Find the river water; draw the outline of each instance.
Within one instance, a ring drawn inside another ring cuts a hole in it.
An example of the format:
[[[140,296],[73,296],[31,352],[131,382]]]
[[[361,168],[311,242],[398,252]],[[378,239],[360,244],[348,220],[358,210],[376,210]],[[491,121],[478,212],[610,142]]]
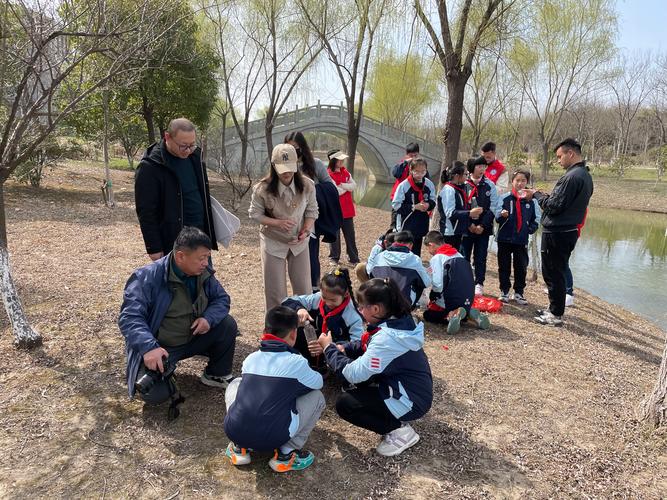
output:
[[[575,287],[585,290],[612,304],[618,304],[650,320],[667,332],[667,215],[623,210],[604,209],[591,207],[584,230],[570,261]],[[355,179],[358,185],[354,200],[361,205],[390,211],[389,194],[392,185],[374,183],[363,171],[355,168]],[[383,231],[383,226],[378,228],[378,234]]]

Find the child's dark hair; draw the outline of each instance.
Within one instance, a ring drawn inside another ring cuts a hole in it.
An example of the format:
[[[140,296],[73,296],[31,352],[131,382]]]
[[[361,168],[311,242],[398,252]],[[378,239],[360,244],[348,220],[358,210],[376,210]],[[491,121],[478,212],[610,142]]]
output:
[[[280,338],[285,338],[292,331],[298,327],[298,314],[292,309],[281,305],[273,308],[268,311],[265,318],[265,323],[264,332]]]
[[[407,299],[403,296],[397,284],[389,278],[374,278],[362,284],[357,293],[357,301],[363,305],[382,305],[386,313],[385,319],[393,316],[399,318],[411,314],[411,305]]]
[[[409,166],[410,170],[414,170],[417,166],[423,165],[427,170],[428,171],[427,167],[427,163],[425,159],[421,157],[414,157],[416,158],[412,158],[409,162]]]
[[[410,142],[406,147],[406,153],[410,154],[413,153],[419,153],[420,149],[419,144],[415,142]]]
[[[392,243],[413,244],[414,242],[414,238],[412,232],[408,231],[401,231],[393,233],[394,238]]]
[[[458,161],[454,161],[447,169],[443,169],[441,176],[441,181],[443,184],[448,182],[452,180],[455,176],[465,174],[465,166],[462,162]]]
[[[393,229],[389,229],[385,234],[383,239],[385,248],[388,248],[395,240],[395,234],[396,234]]]
[[[348,269],[339,267],[336,268],[322,277],[320,283],[320,288],[328,290],[337,295],[345,296],[348,292],[356,310],[357,306],[353,291],[353,287]]]
[[[480,157],[472,158],[468,159],[467,162],[466,167],[467,165],[467,170],[470,174],[474,173],[475,167],[479,165],[483,165],[486,166],[486,160],[481,155]]]
[[[530,182],[530,178],[531,176],[530,172],[524,169],[518,169],[513,172],[511,177],[511,181],[513,181],[517,175],[524,175],[526,178],[527,182]]]
[[[433,230],[428,232],[425,236],[424,241],[424,245],[435,244],[439,246],[443,245],[445,243],[445,239],[443,235],[437,230]]]

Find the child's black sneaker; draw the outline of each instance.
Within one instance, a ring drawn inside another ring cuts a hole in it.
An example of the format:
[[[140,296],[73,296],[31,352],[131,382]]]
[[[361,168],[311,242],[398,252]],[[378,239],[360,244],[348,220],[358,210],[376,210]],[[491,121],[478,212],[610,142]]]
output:
[[[213,387],[223,388],[227,388],[232,381],[235,377],[232,374],[221,376],[210,375],[204,370],[199,380],[205,385]]]
[[[269,466],[275,471],[281,473],[291,471],[302,470],[310,466],[314,460],[314,456],[312,452],[304,450],[294,450],[287,454],[283,454],[276,450],[274,456],[269,462]]]

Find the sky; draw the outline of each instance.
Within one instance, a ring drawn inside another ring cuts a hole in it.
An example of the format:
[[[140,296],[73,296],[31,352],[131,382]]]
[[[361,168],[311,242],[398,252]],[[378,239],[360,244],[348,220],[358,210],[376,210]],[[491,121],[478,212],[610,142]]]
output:
[[[667,0],[617,0],[618,25],[619,35],[617,43],[620,48],[624,48],[630,51],[640,50],[644,51],[648,49],[653,52],[662,51],[667,51]]]

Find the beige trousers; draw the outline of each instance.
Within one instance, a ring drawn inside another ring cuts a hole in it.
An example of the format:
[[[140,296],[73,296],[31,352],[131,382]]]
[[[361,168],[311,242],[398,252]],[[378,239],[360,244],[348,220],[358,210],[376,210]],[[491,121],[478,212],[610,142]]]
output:
[[[308,247],[296,256],[289,251],[286,258],[276,257],[267,253],[266,251],[262,251],[261,255],[264,283],[265,303],[266,311],[280,304],[288,295],[286,276],[286,270],[289,275],[292,291],[294,295],[303,295],[312,293],[312,288],[310,274],[310,264]]]

